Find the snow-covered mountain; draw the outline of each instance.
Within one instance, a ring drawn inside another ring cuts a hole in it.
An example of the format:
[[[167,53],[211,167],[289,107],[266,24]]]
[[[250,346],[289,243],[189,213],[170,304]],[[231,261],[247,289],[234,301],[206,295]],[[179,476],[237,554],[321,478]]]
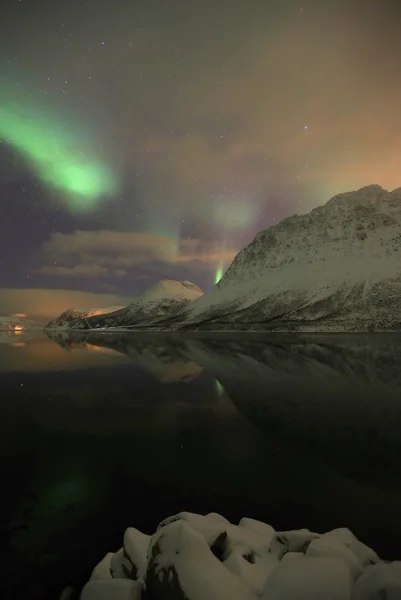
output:
[[[181,282],[172,280],[161,280],[127,306],[119,310],[106,314],[91,316],[80,315],[77,319],[72,319],[68,327],[71,329],[87,329],[103,327],[124,327],[139,324],[150,324],[154,321],[159,319],[173,316],[181,309],[201,296],[203,293],[201,289],[193,283],[186,281]]]
[[[333,331],[401,331],[401,187],[389,193],[378,185],[370,185],[357,191],[336,195],[324,205],[314,209],[308,214],[292,216],[258,234],[253,242],[240,251],[221,280],[212,290],[181,311],[178,316],[165,322],[166,327],[224,330]]]
[[[94,316],[98,315],[102,315],[106,313],[110,313],[118,310],[124,307],[120,306],[116,306],[112,307],[102,308],[78,309],[69,309],[65,311],[55,319],[49,322],[46,326],[46,328],[51,329],[67,329],[72,322],[78,319],[83,319]]]

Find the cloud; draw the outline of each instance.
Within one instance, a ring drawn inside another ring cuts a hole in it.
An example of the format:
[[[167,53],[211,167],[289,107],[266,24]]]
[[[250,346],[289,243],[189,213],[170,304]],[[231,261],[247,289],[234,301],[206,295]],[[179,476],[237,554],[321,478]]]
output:
[[[128,276],[128,272],[123,269],[118,269],[112,270],[98,265],[88,264],[77,264],[71,267],[63,266],[43,266],[37,269],[32,269],[31,272],[38,274],[60,277],[83,278],[88,278],[92,279],[110,276],[122,278],[123,277]]]
[[[401,123],[397,116],[399,103],[399,53],[394,50],[398,38],[397,19],[388,17],[397,9],[394,1],[390,12],[376,2],[327,2],[323,11],[320,2],[309,1],[299,9],[291,2],[254,2],[230,3],[230,19],[224,6],[214,5],[212,10],[194,10],[194,2],[175,3],[166,13],[163,2],[149,3],[140,9],[140,16],[127,18],[132,12],[105,9],[97,27],[89,31],[84,25],[90,17],[91,3],[81,8],[84,16],[70,25],[74,42],[63,59],[66,71],[74,73],[74,86],[68,85],[68,102],[83,122],[98,124],[108,141],[103,150],[111,162],[122,163],[134,185],[126,192],[131,198],[140,187],[141,206],[151,224],[176,210],[207,212],[209,188],[230,185],[235,189],[239,179],[246,188],[257,220],[259,191],[269,207],[276,204],[270,193],[272,179],[277,185],[300,180],[311,188],[338,190],[374,181],[391,188],[399,185],[398,151]],[[37,80],[47,79],[46,90],[58,96],[60,91],[58,42],[37,30],[27,31],[17,23],[10,30],[9,44],[18,57],[26,44],[31,50],[22,57],[27,70]],[[292,211],[309,209],[319,201],[310,193],[291,206]],[[99,48],[101,22],[106,43],[100,60],[92,48]],[[133,36],[132,21],[142,22]],[[211,203],[219,202],[218,190]],[[50,23],[58,17],[49,15]]]
[[[106,269],[97,265],[79,264],[72,267],[60,266],[44,266],[38,269],[34,269],[31,271],[38,274],[62,277],[75,277],[96,278],[100,276],[104,276],[109,273]]]
[[[146,261],[150,258],[156,258],[162,255],[162,250],[173,250],[176,244],[172,238],[148,233],[138,233],[120,232],[108,230],[91,231],[77,230],[70,234],[57,233],[57,232],[52,233],[49,241],[45,242],[43,246],[44,251],[50,254],[65,255],[71,254],[84,256],[93,252],[105,252],[122,254],[126,252],[132,253],[137,252],[136,257],[139,263],[142,259],[142,252],[146,257]]]
[[[46,275],[64,277],[101,278],[106,276],[125,277],[130,269],[146,267],[150,269],[164,265],[185,265],[200,269],[212,267],[221,262],[226,264],[232,261],[237,252],[235,249],[226,247],[220,243],[189,239],[178,241],[172,237],[147,233],[118,232],[105,230],[97,231],[87,231],[77,230],[70,234],[52,233],[50,239],[43,244],[43,248],[45,259],[52,258],[53,265],[45,264],[34,272]]]
[[[132,297],[122,296],[111,294],[100,294],[76,291],[67,289],[56,290],[52,289],[20,289],[11,288],[7,289],[0,289],[0,315],[8,315],[22,313],[32,319],[47,322],[69,308],[100,308],[114,306],[122,306],[127,304],[132,301]]]
[[[150,278],[150,275],[148,274],[138,274],[136,277],[136,279],[141,280],[146,280]]]

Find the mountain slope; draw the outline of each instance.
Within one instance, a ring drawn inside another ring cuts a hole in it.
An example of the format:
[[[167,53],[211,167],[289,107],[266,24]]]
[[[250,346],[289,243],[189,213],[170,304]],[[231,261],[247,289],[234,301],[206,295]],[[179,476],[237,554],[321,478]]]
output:
[[[353,192],[337,195],[325,204],[304,215],[295,215],[258,234],[253,242],[240,251],[222,279],[212,290],[181,311],[176,318],[165,323],[166,327],[180,327],[215,329],[250,329],[314,331],[401,330],[401,187],[390,193],[375,184]]]
[[[74,321],[78,319],[82,319],[106,313],[110,313],[117,310],[121,309],[123,307],[107,307],[109,308],[73,309],[69,309],[65,311],[55,319],[49,322],[46,326],[46,328],[51,329],[59,329],[68,328],[70,324]]]
[[[143,325],[150,324],[159,319],[169,317],[174,315],[181,309],[198,298],[203,294],[202,290],[194,284],[187,281],[161,280],[127,306],[115,312],[98,316],[81,316],[69,324],[69,329],[84,329],[118,327],[125,327],[135,325]]]

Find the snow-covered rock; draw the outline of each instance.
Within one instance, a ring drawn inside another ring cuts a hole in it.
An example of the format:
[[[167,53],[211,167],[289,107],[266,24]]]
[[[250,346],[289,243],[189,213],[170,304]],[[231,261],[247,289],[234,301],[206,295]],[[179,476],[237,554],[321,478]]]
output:
[[[176,521],[186,521],[197,531],[201,533],[213,551],[218,554],[221,560],[227,559],[231,553],[239,547],[243,550],[245,554],[251,555],[262,556],[269,552],[272,538],[275,532],[270,530],[267,532],[256,531],[246,527],[231,524],[215,513],[211,513],[205,516],[187,512],[182,512],[161,522],[158,528],[158,531]]]
[[[112,579],[111,568],[111,562],[114,556],[114,553],[110,552],[105,555],[105,556],[96,566],[93,570],[91,576],[90,581],[95,581],[99,580]]]
[[[271,573],[277,568],[279,561],[278,557],[268,552],[264,552],[259,554],[255,554],[250,551],[246,545],[238,545],[232,548],[223,564],[232,573],[240,577],[258,597],[261,595],[265,587],[266,581]]]
[[[283,559],[267,581],[262,600],[350,600],[352,591],[352,581],[348,565],[340,558],[325,558],[295,557],[290,559]]]
[[[159,530],[167,526],[176,521],[182,520],[188,522],[195,530],[200,531],[208,543],[212,545],[221,534],[226,532],[227,527],[231,527],[231,524],[222,517],[216,513],[211,513],[207,515],[200,515],[188,512],[181,512],[164,520],[159,524],[158,529]]]
[[[131,527],[125,531],[123,548],[114,554],[110,553],[95,567],[91,579],[82,592],[80,600],[228,600],[401,600],[401,562],[385,563],[369,548],[357,539],[349,529],[341,528],[321,534],[304,529],[293,531],[276,532],[271,525],[245,517],[235,526],[218,514],[200,515],[188,512],[181,512],[162,521],[153,536],[146,535]]]
[[[88,582],[84,588],[80,596],[81,600],[141,600],[142,594],[142,586],[140,583],[127,579],[111,579],[109,580],[100,580]]]
[[[133,567],[123,548],[121,548],[112,556],[110,564],[110,570],[112,578],[117,579],[123,578],[130,579],[136,579],[136,571]]]
[[[151,537],[141,532],[134,528],[130,527],[125,531],[123,543],[123,547],[126,557],[132,566],[131,575],[133,579],[142,579],[145,577],[147,566],[147,554]]]
[[[354,580],[355,580],[363,573],[363,566],[356,555],[347,546],[333,538],[325,537],[327,538],[319,538],[312,540],[307,549],[306,554],[307,557],[329,557],[342,558],[349,568]]]
[[[334,538],[337,542],[340,542],[347,547],[351,546],[351,544],[357,540],[353,533],[347,528],[337,528],[333,530],[326,533],[321,536],[321,539],[324,540],[328,538],[330,540]]]
[[[275,530],[272,526],[257,520],[250,518],[245,517],[240,520],[239,525],[240,527],[244,527],[253,531],[260,533],[268,538],[272,539],[275,534]]]
[[[363,566],[367,566],[378,563],[380,559],[377,554],[370,548],[366,545],[359,541],[360,540],[355,539],[351,544],[349,548],[358,559]]]
[[[162,527],[152,538],[150,549],[150,559],[146,579],[147,590],[149,597],[155,600],[163,600],[167,598],[196,600],[255,600],[255,596],[249,587],[240,577],[231,573],[211,551],[209,545],[201,532],[196,530],[188,521],[180,519]]]
[[[107,555],[95,569],[99,574],[103,574],[107,568],[107,559],[109,564],[110,577],[117,579],[143,580],[145,576],[147,567],[147,554],[151,537],[131,527],[125,531],[123,542],[123,547],[114,554]],[[92,575],[92,579],[94,578],[95,570]]]
[[[401,600],[401,570],[393,563],[388,564],[384,563],[379,563],[368,568],[364,574],[357,580],[354,593],[351,600]]]
[[[308,214],[292,216],[258,234],[253,242],[239,252],[223,277],[213,289],[184,309],[173,319],[166,321],[166,327],[205,329],[304,331],[399,331],[401,327],[401,188],[388,192],[375,184],[356,191],[335,196],[324,205],[314,209]]]
[[[154,322],[160,319],[173,316],[181,309],[201,296],[203,293],[201,289],[193,283],[186,281],[181,282],[172,280],[161,280],[127,306],[119,310],[105,314],[77,318],[70,323],[69,328],[74,329],[91,329],[116,327],[121,328],[137,325],[150,325]]]
[[[300,552],[305,553],[312,540],[318,538],[319,534],[311,532],[307,529],[302,529],[297,531],[293,531],[279,532],[275,534],[271,541],[270,548],[270,552],[271,552],[281,558],[288,552]]]

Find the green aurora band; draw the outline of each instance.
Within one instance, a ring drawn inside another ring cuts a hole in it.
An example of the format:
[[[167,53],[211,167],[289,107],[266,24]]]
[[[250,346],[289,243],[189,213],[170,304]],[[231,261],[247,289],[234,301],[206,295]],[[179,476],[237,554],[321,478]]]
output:
[[[215,284],[217,284],[221,279],[224,273],[223,267],[221,264],[217,269],[215,275]]]
[[[11,146],[23,155],[33,170],[44,183],[54,189],[63,192],[71,210],[88,210],[94,208],[102,197],[118,192],[119,186],[118,180],[108,168],[95,158],[88,159],[88,155],[92,154],[89,143],[63,126],[54,122],[40,111],[23,105],[23,103],[7,102],[0,104],[0,139]]]

